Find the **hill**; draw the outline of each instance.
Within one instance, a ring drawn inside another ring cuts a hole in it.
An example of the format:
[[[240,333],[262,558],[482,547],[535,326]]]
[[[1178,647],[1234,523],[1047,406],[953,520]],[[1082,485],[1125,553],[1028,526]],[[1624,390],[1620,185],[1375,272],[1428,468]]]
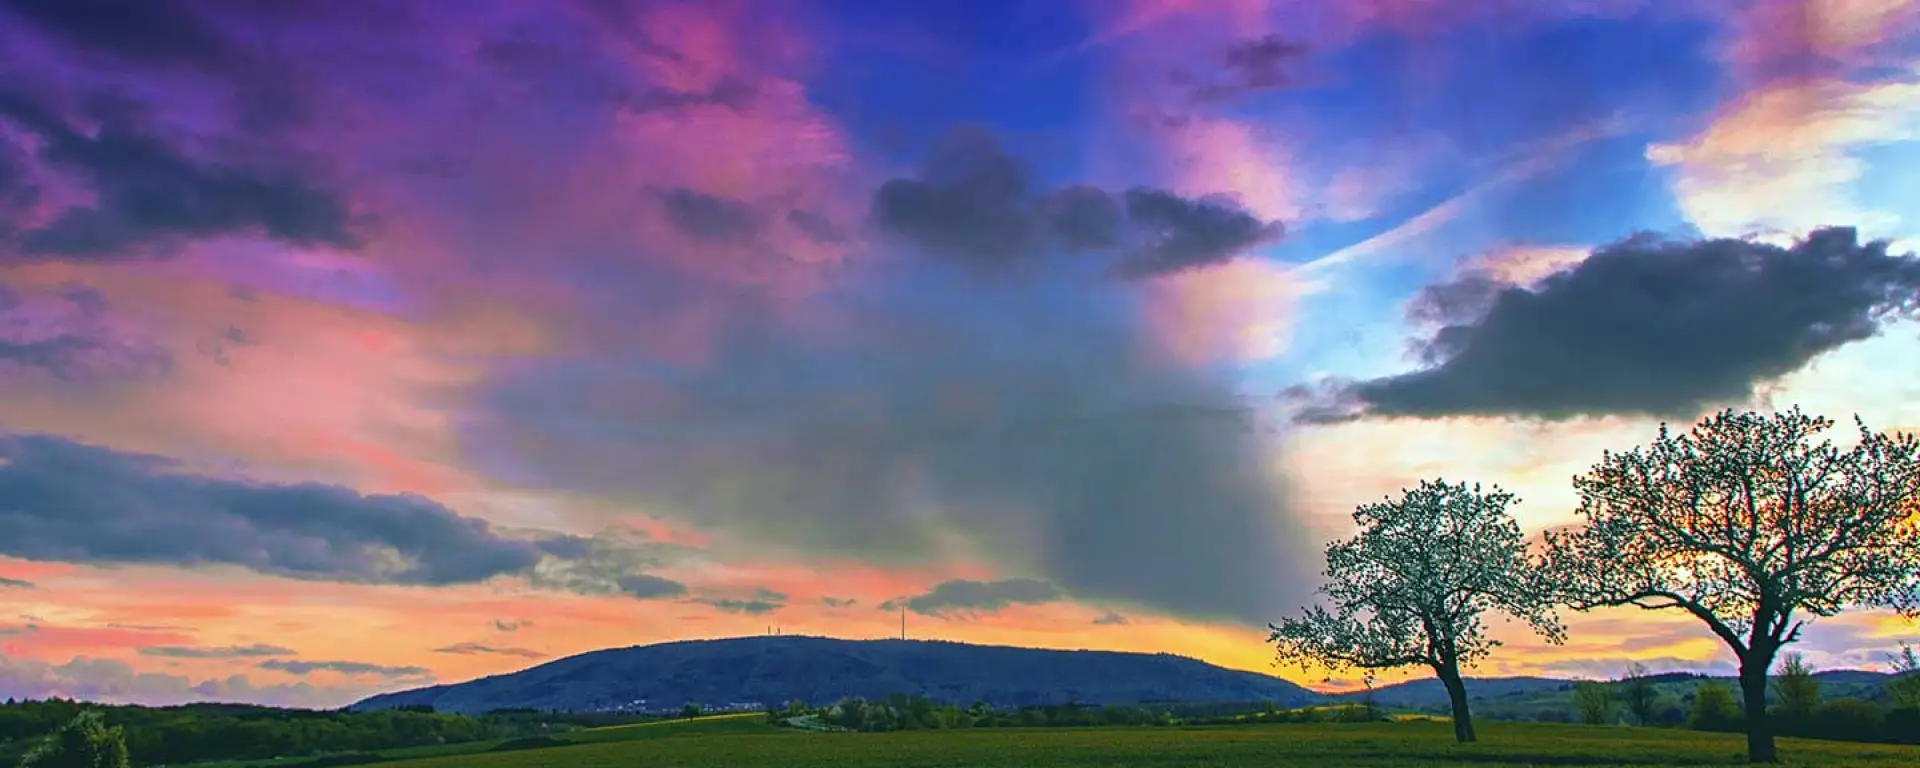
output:
[[[595,651],[550,662],[515,673],[374,696],[351,706],[355,711],[426,705],[442,712],[477,713],[512,707],[570,711],[676,711],[689,701],[710,708],[755,708],[795,701],[826,703],[850,696],[878,698],[897,693],[925,696],[941,703],[964,705],[980,700],[998,708],[1067,703],[1115,705],[1157,702],[1272,702],[1285,707],[1321,702],[1325,697],[1274,676],[1226,669],[1180,656],[1102,651],[1063,651],[918,640],[851,640],[788,636],[763,636],[670,643]]]

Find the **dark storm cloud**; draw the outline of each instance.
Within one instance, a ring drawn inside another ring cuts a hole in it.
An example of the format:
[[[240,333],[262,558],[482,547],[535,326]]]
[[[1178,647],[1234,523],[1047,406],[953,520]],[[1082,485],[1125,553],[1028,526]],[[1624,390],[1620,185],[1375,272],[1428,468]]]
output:
[[[135,247],[164,243],[179,237],[200,237],[254,231],[291,244],[354,247],[359,241],[350,233],[347,205],[342,194],[292,171],[272,171],[189,159],[159,139],[139,132],[129,115],[109,115],[91,134],[77,129],[46,106],[18,92],[0,91],[0,117],[39,137],[38,159],[48,166],[78,175],[87,182],[97,200],[92,206],[70,208],[43,226],[16,232],[18,251],[32,258],[125,259]]]
[[[533,621],[525,619],[515,619],[511,620],[499,619],[492,620],[492,625],[497,631],[506,632],[514,632],[524,628],[532,626]]]
[[[1096,625],[1107,626],[1125,626],[1131,623],[1130,619],[1124,615],[1114,612],[1108,612],[1099,617],[1095,618],[1092,623]]]
[[[70,285],[51,295],[32,302],[5,284],[0,284],[0,368],[36,372],[67,382],[79,382],[128,378],[168,371],[174,362],[172,353],[158,344],[119,332],[110,319],[111,304],[101,292],[82,285]]]
[[[1134,187],[1123,194],[1124,204],[1105,191],[1087,186],[1069,186],[1045,194],[1033,190],[1024,165],[984,131],[958,131],[944,138],[918,177],[888,180],[873,194],[870,216],[877,230],[955,262],[991,269],[1015,266],[1046,252],[1116,251],[1122,260],[1116,270],[1125,277],[1142,278],[1228,260],[1281,235],[1278,223],[1265,222],[1225,200],[1189,200],[1162,190]]]
[[[1189,268],[1225,262],[1254,246],[1277,239],[1281,234],[1280,224],[1263,221],[1235,205],[1221,200],[1190,200],[1165,191],[1136,188],[1125,193],[1127,216],[1136,227],[1147,234],[1146,242],[1127,256],[1120,264],[1119,271],[1128,277],[1141,277],[1178,272]]]
[[[252,644],[240,646],[156,646],[142,647],[138,649],[139,655],[168,658],[217,659],[297,655],[294,650],[267,644]]]
[[[854,606],[857,602],[857,599],[847,598],[837,598],[829,596],[824,596],[820,598],[822,604],[831,608],[846,608]]]
[[[1294,522],[1274,460],[1275,438],[1249,429],[1235,381],[1220,372],[1171,365],[1149,354],[1134,282],[1098,279],[1102,264],[1040,257],[1035,231],[1073,230],[1055,221],[1099,221],[1095,192],[1006,197],[1018,170],[986,152],[956,164],[937,157],[922,178],[890,187],[910,201],[894,206],[885,187],[875,195],[875,224],[914,234],[912,246],[841,264],[807,296],[770,304],[748,289],[672,274],[667,281],[599,279],[580,299],[595,319],[577,356],[505,365],[475,396],[462,420],[464,459],[495,476],[525,485],[631,497],[662,516],[697,523],[730,546],[749,546],[764,556],[852,558],[889,567],[974,558],[1051,583],[1079,599],[1121,601],[1181,616],[1234,619],[1257,627],[1304,596],[1316,563]],[[698,362],[662,358],[633,334],[611,330],[673,323],[678,309],[711,321]],[[990,281],[959,280],[1001,257],[984,251],[1003,245],[1023,254],[1024,269]],[[658,292],[658,299],[635,300],[634,285]]]
[[[749,599],[709,599],[700,601],[718,610],[726,612],[758,615],[772,612],[784,607],[788,603],[786,594],[760,587]]]
[[[1307,401],[1302,420],[1333,421],[1369,416],[1516,415],[1555,419],[1615,413],[1688,419],[1716,406],[1749,400],[1756,385],[1797,371],[1818,355],[1877,334],[1885,317],[1920,309],[1920,259],[1888,253],[1886,243],[1861,244],[1852,228],[1821,229],[1789,248],[1731,239],[1673,242],[1642,235],[1596,251],[1589,258],[1531,288],[1500,284],[1480,275],[1426,288],[1409,309],[1412,317],[1443,326],[1420,343],[1423,370],[1359,383],[1331,382],[1318,391],[1295,392]]]
[[[896,610],[902,605],[916,613],[933,616],[956,614],[976,614],[993,613],[1014,605],[1028,605],[1052,602],[1065,597],[1058,588],[1046,582],[1030,579],[1012,579],[996,581],[981,581],[957,579],[939,583],[924,594],[882,604],[880,608],[884,610]]]
[[[743,202],[684,188],[677,188],[660,193],[660,200],[669,220],[680,232],[696,239],[714,242],[740,241],[751,240],[758,231],[759,223],[757,214],[751,206]]]
[[[390,666],[351,661],[303,661],[274,659],[258,663],[260,668],[302,676],[317,672],[331,672],[348,675],[364,675],[397,678],[426,677],[430,675],[429,670],[416,666]]]
[[[0,587],[8,588],[31,589],[35,588],[34,582],[23,580],[4,577],[0,577]]]
[[[459,655],[496,655],[532,659],[539,659],[546,658],[549,654],[530,649],[514,647],[502,647],[492,646],[476,642],[465,642],[434,649],[435,653]]]
[[[610,571],[612,565],[635,566],[636,560],[611,561],[599,552],[626,552],[617,544],[552,534],[517,537],[416,495],[363,495],[343,487],[313,483],[292,485],[232,481],[184,473],[167,458],[122,452],[45,435],[0,435],[0,554],[31,560],[99,564],[229,565],[277,576],[306,580],[421,585],[476,583],[501,575],[527,575],[542,587],[541,570],[582,566],[574,557],[601,557],[585,565]],[[602,574],[603,578],[646,578],[628,571]],[[594,587],[590,578],[557,585]]]

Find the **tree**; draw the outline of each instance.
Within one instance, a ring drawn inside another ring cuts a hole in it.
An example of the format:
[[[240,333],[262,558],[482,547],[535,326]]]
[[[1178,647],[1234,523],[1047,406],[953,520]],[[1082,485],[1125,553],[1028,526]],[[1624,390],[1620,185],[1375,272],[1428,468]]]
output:
[[[685,719],[693,719],[699,717],[702,713],[702,708],[698,703],[689,701],[683,707],[681,711],[681,716]]]
[[[1654,726],[1659,704],[1659,694],[1649,677],[1647,667],[1637,662],[1629,664],[1619,684],[1621,702],[1629,713],[1640,726]]]
[[[1920,656],[1911,645],[1901,643],[1901,652],[1892,656],[1890,671],[1895,677],[1885,684],[1885,690],[1895,709],[1920,709]]]
[[[19,764],[21,768],[131,768],[123,730],[120,726],[107,727],[98,710],[87,710],[82,712],[23,756]]]
[[[1584,526],[1547,536],[1542,571],[1555,575],[1562,601],[1578,610],[1615,606],[1684,610],[1701,621],[1737,655],[1746,713],[1750,762],[1771,762],[1778,759],[1766,713],[1767,674],[1779,649],[1797,640],[1804,622],[1858,606],[1889,606],[1911,614],[1920,608],[1920,529],[1912,522],[1920,510],[1920,464],[1915,437],[1876,434],[1856,419],[1860,443],[1844,451],[1828,441],[1812,442],[1834,423],[1794,410],[1770,415],[1724,411],[1700,422],[1686,435],[1674,436],[1663,423],[1655,443],[1626,453],[1608,452],[1588,474],[1575,479]]]
[[[1356,668],[1374,670],[1420,665],[1430,666],[1449,693],[1456,739],[1464,743],[1475,739],[1462,673],[1500,644],[1485,636],[1482,615],[1497,611],[1520,619],[1555,643],[1563,639],[1562,629],[1548,607],[1536,575],[1529,571],[1524,540],[1506,508],[1516,500],[1510,493],[1426,480],[1399,499],[1361,506],[1352,515],[1361,532],[1354,538],[1327,546],[1326,584],[1319,591],[1332,607],[1315,606],[1270,628],[1278,659],[1297,661],[1304,670],[1317,663],[1332,669]]]
[[[1820,684],[1806,665],[1801,654],[1791,653],[1785,656],[1773,681],[1775,697],[1778,703],[1777,710],[1783,722],[1791,729],[1803,729],[1810,725],[1814,713],[1820,702]]]
[[[1606,683],[1594,681],[1584,681],[1574,684],[1573,695],[1582,723],[1589,725],[1604,725],[1612,720],[1614,705],[1612,691]]]
[[[1729,688],[1719,682],[1702,682],[1695,691],[1692,707],[1688,715],[1688,725],[1695,730],[1716,731],[1730,730],[1737,726],[1739,712]]]

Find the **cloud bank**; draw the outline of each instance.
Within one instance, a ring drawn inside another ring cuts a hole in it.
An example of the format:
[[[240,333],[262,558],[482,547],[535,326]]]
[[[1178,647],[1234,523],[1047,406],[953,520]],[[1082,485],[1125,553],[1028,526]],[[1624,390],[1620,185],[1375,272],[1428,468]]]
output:
[[[1361,382],[1329,382],[1321,390],[1301,389],[1291,393],[1305,402],[1300,419],[1331,423],[1365,417],[1516,416],[1555,419],[1600,415],[1640,415],[1688,420],[1719,405],[1749,401],[1758,385],[1799,370],[1821,354],[1875,336],[1889,317],[1910,316],[1920,305],[1920,262],[1910,254],[1891,254],[1885,242],[1861,243],[1852,228],[1819,229],[1788,248],[1738,239],[1668,241],[1642,235],[1595,251],[1591,256],[1528,287],[1506,284],[1484,273],[1425,288],[1410,306],[1412,319],[1440,327],[1417,344],[1425,369]]]

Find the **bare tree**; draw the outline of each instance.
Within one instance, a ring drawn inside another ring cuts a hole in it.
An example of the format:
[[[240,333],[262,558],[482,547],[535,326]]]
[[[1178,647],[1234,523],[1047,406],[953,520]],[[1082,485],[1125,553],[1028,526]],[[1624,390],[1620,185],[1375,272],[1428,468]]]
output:
[[[1327,546],[1327,584],[1319,590],[1330,606],[1305,608],[1302,616],[1270,625],[1278,659],[1298,662],[1304,669],[1316,663],[1333,669],[1354,668],[1373,670],[1420,665],[1431,667],[1449,693],[1456,739],[1464,743],[1475,739],[1462,673],[1500,644],[1485,636],[1482,614],[1498,612],[1519,618],[1554,642],[1561,642],[1564,632],[1551,612],[1537,576],[1529,570],[1525,541],[1507,509],[1515,497],[1496,488],[1483,492],[1480,487],[1425,480],[1400,499],[1362,506],[1352,514],[1361,531],[1356,537]]]
[[[1573,697],[1582,723],[1589,725],[1605,725],[1613,719],[1615,704],[1612,690],[1607,683],[1599,681],[1582,681],[1574,684]]]
[[[1659,694],[1652,681],[1646,666],[1638,662],[1633,662],[1628,665],[1620,683],[1622,703],[1640,726],[1653,726]]]
[[[1655,443],[1626,453],[1609,453],[1586,475],[1575,479],[1585,526],[1547,537],[1542,571],[1554,575],[1562,600],[1578,610],[1615,606],[1684,610],[1700,620],[1738,656],[1751,762],[1773,762],[1778,758],[1766,712],[1767,675],[1778,650],[1796,640],[1805,621],[1857,606],[1891,606],[1912,614],[1920,591],[1920,464],[1914,437],[1877,434],[1858,421],[1860,443],[1844,451],[1820,437],[1834,422],[1795,410],[1770,415],[1724,411],[1699,423],[1686,435],[1674,436],[1664,424]]]

